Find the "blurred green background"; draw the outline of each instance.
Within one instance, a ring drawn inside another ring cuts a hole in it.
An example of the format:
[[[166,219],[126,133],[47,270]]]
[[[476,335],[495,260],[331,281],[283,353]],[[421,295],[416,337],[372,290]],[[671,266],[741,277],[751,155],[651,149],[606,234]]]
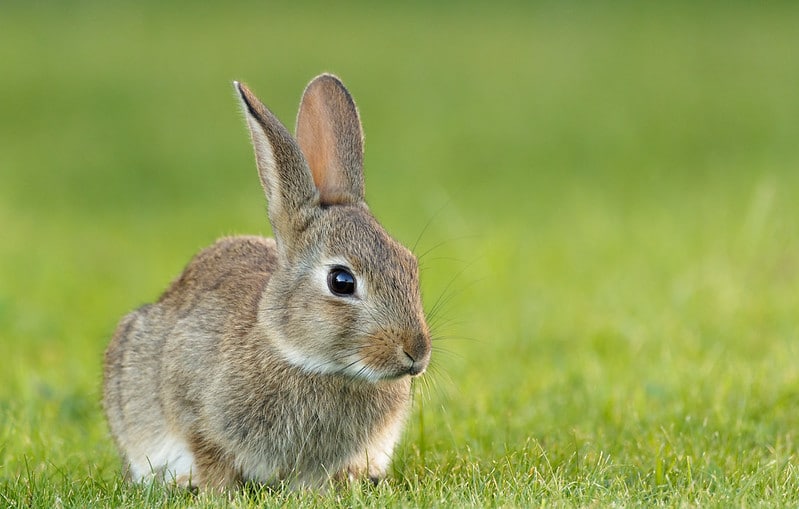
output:
[[[87,2],[4,2],[0,13],[0,477],[13,480],[26,471],[110,478],[119,466],[99,406],[102,352],[120,316],[159,294],[195,252],[224,234],[269,232],[263,197],[231,80],[245,81],[291,130],[301,91],[308,80],[324,70],[340,75],[358,102],[365,130],[367,196],[374,213],[396,237],[422,254],[425,305],[444,304],[434,318],[440,340],[397,463],[400,475],[434,469],[443,476],[538,450],[569,479],[568,465],[610,465],[631,482],[724,479],[777,462],[774,475],[789,476],[782,468],[796,458],[799,427],[799,87],[799,3],[724,2],[312,3],[277,5],[265,3]]]

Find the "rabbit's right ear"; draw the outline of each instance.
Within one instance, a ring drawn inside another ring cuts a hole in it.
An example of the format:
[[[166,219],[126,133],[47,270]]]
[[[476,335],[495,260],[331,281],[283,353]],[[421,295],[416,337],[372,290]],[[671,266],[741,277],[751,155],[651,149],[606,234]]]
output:
[[[330,74],[322,74],[311,81],[303,94],[297,119],[296,135],[298,143],[310,168],[322,205],[358,204],[364,201],[363,153],[363,135],[359,115],[354,101],[346,88],[338,78]]]
[[[242,104],[253,143],[261,182],[267,196],[269,218],[279,247],[291,244],[294,234],[306,226],[307,213],[319,204],[319,193],[314,185],[311,173],[299,147],[288,131],[272,113],[258,99],[246,86],[238,82],[233,82]]]

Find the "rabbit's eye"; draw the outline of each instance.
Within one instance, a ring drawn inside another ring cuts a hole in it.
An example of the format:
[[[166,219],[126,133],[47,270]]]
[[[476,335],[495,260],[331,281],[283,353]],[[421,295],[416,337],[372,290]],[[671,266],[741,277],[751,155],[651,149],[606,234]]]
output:
[[[342,267],[335,267],[329,272],[328,279],[328,286],[331,292],[336,295],[343,296],[351,295],[355,292],[356,282],[354,275],[346,269]]]

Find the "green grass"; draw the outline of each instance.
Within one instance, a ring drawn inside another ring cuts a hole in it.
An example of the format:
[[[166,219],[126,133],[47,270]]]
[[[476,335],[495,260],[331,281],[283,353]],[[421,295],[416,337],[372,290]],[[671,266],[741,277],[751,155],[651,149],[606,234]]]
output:
[[[10,3],[0,18],[0,507],[163,506],[533,506],[799,506],[799,92],[799,7],[793,3],[618,3],[439,4],[266,7],[70,2],[52,6]],[[423,255],[423,284],[428,310],[442,297],[433,370],[417,386],[416,407],[387,482],[375,487],[357,484],[322,494],[251,490],[220,497],[123,484],[99,403],[102,352],[118,319],[131,308],[154,299],[194,252],[225,233],[270,233],[246,132],[229,82],[246,81],[290,127],[304,83],[325,69],[343,77],[359,104],[367,135],[367,194],[375,214],[393,234]]]

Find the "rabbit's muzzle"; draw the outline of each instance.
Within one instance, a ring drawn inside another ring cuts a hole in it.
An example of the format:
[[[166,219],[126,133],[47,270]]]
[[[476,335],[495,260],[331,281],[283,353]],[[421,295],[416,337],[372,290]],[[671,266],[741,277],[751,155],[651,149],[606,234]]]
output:
[[[410,362],[410,364],[407,369],[407,373],[411,376],[417,376],[423,373],[426,369],[429,363],[430,358],[431,346],[429,335],[422,333],[412,335],[410,340],[406,340],[402,351]]]

